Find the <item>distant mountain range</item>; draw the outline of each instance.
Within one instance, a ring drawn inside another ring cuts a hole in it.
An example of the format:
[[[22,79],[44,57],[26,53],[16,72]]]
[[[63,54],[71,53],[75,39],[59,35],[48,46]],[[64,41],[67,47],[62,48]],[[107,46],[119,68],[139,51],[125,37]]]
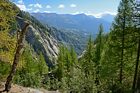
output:
[[[62,29],[66,29],[78,31],[84,32],[90,34],[97,34],[99,25],[102,24],[104,26],[104,30],[105,32],[109,32],[111,24],[114,18],[114,16],[109,14],[102,15],[102,17],[101,18],[97,18],[93,16],[91,16],[84,14],[78,14],[74,15],[70,14],[64,14],[48,13],[31,13],[31,15],[32,15],[36,18],[42,23],[44,24],[48,24],[57,28]]]
[[[58,42],[62,43],[67,46],[73,46],[77,53],[80,54],[84,51],[85,48],[87,43],[87,40],[90,34],[92,34],[94,38],[95,38],[98,32],[98,28],[100,24],[103,24],[104,28],[104,30],[106,33],[109,32],[111,24],[114,18],[114,16],[109,14],[103,14],[101,18],[97,18],[93,16],[84,14],[78,14],[74,15],[70,14],[65,14],[47,13],[31,13],[32,17],[33,16],[41,22],[47,28],[49,28],[49,32]]]

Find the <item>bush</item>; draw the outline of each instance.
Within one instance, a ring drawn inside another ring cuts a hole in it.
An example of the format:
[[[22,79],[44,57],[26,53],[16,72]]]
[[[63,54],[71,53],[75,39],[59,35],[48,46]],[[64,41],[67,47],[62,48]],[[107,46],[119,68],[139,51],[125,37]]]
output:
[[[10,68],[11,67],[10,64],[3,62],[0,61],[0,79],[2,80],[7,78],[5,77],[9,74]]]
[[[40,60],[35,60],[32,55],[32,51],[31,53],[30,49],[25,49],[25,52],[24,50],[22,57],[23,55],[24,61],[25,64],[22,66],[23,67],[18,69],[14,79],[14,83],[19,84],[25,87],[34,87],[32,88],[37,87],[42,87],[43,81],[43,80],[45,77],[44,75],[48,73],[48,68],[45,62],[44,58],[42,54],[38,55],[37,54],[37,58]]]
[[[40,87],[41,85],[41,79],[40,75],[36,75],[38,74],[34,72],[30,73],[26,73],[26,70],[24,69],[22,69],[18,71],[14,79],[14,82],[17,84],[21,85],[25,87],[34,87],[32,88],[36,87]]]

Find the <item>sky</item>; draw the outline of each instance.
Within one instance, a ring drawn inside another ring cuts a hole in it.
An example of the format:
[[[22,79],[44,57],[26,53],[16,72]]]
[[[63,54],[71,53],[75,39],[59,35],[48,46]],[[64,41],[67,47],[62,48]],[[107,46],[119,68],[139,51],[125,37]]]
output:
[[[42,12],[52,13],[67,14],[75,14],[84,13],[88,15],[92,15],[96,17],[100,17],[101,15],[106,14],[116,15],[118,6],[120,2],[120,0],[10,0],[13,2],[22,10],[32,13],[35,12],[35,13],[39,12],[43,13]]]

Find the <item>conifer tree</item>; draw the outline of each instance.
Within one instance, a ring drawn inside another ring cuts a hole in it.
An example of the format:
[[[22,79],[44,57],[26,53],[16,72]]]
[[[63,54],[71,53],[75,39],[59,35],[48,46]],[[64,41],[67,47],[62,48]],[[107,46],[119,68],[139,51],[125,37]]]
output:
[[[59,51],[58,59],[57,62],[58,62],[57,65],[57,72],[56,72],[58,80],[59,81],[61,82],[64,75],[64,53],[65,49],[64,46],[60,46]]]
[[[77,65],[78,61],[77,58],[77,54],[75,52],[73,47],[72,46],[70,50],[71,62],[71,69],[70,67],[71,70],[70,71],[71,75],[74,71],[75,65]]]
[[[38,65],[39,73],[41,76],[48,73],[48,67],[44,58],[43,54],[41,52],[39,55],[39,60]]]
[[[85,60],[83,61],[86,61],[82,64],[84,72],[85,72],[85,77],[89,77],[87,76],[90,75],[92,70],[93,62],[93,45],[92,36],[90,36],[88,42],[87,48],[84,56]]]
[[[75,72],[73,72],[74,70],[74,65],[77,61],[76,53],[75,53],[73,48],[72,47],[69,51],[65,46],[61,46],[60,49],[58,59],[57,70],[56,74],[59,82],[61,83],[60,88],[63,88],[63,90],[66,90],[70,92],[71,91],[72,83],[71,85],[72,81],[73,73]]]
[[[136,86],[136,93],[140,93],[140,71],[139,69],[138,76]],[[135,92],[135,91],[134,90],[134,92]]]
[[[85,92],[92,93],[94,90],[93,91],[94,87],[94,72],[95,74],[94,70],[95,72],[93,58],[94,51],[93,50],[94,48],[93,43],[94,45],[92,38],[92,36],[90,36],[88,42],[87,47],[85,53],[84,53],[82,58],[80,59],[81,69],[81,70],[83,74],[83,82],[84,80],[83,88],[83,92]]]
[[[133,17],[132,15],[135,27],[135,29],[134,29],[136,33],[135,38],[136,38],[136,42],[135,40],[137,47],[136,51],[137,50],[136,54],[137,52],[136,56],[135,71],[133,81],[132,89],[132,93],[133,93],[137,92],[135,91],[140,92],[139,87],[140,89],[140,81],[139,74],[140,70],[139,66],[140,56],[140,26],[139,28],[140,24],[140,20],[139,22],[140,18],[140,15],[139,17],[140,13],[139,14],[140,9],[139,11],[140,5],[140,1],[133,1],[133,6],[134,4],[133,8],[134,12],[133,10]]]
[[[103,28],[102,23],[99,27],[99,32],[96,39],[95,45],[96,47],[95,48],[95,52],[94,57],[95,55],[94,59],[95,65],[95,72],[96,70],[95,74],[96,72],[96,77],[95,81],[98,93],[99,91],[99,87],[100,83],[99,79],[100,75],[100,62],[102,50],[103,45],[102,41],[103,43],[102,39],[103,37],[102,33],[103,35]]]
[[[133,27],[132,17],[131,19],[132,9],[132,2],[131,4],[130,0],[121,0],[120,4],[118,8],[118,13],[112,26],[111,31],[109,34],[109,36],[106,47],[105,51],[103,51],[104,55],[103,59],[102,57],[102,62],[106,65],[103,68],[107,70],[107,72],[102,71],[107,74],[110,73],[110,76],[107,77],[111,83],[111,88],[112,92],[117,92],[122,93],[124,89],[123,87],[125,87],[124,84],[125,84],[124,81],[125,77],[126,69],[125,69],[129,62],[131,57],[130,58],[130,53],[129,53],[133,45],[132,40],[132,36],[131,34],[133,33],[131,29],[129,29]],[[106,62],[108,63],[105,63]]]

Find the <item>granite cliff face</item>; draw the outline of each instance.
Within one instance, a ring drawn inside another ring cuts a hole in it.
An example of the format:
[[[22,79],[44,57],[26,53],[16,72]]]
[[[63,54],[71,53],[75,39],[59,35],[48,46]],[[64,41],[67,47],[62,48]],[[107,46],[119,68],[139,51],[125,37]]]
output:
[[[40,53],[38,52],[42,52],[42,55],[43,53],[45,59],[48,64],[49,65],[53,65],[54,63],[54,59],[56,59],[58,54],[58,44],[56,40],[50,35],[48,33],[47,36],[45,32],[44,34],[41,29],[36,29],[31,25],[30,24],[29,30],[26,36],[26,39],[28,43],[32,46],[35,51],[35,52]]]
[[[24,12],[20,12],[20,14],[18,16],[21,18],[17,20],[20,27],[21,28],[22,28],[24,24],[24,20],[26,20],[30,21],[30,25],[28,29],[27,35],[26,36],[26,40],[30,46],[34,49],[34,50],[38,55],[41,52],[44,56],[46,62],[49,66],[53,66],[55,64],[55,60],[57,57],[59,50],[59,46],[57,40],[55,39],[54,38],[49,32],[48,28],[44,26],[37,20],[33,17],[28,14],[29,13]]]
[[[55,65],[57,57],[59,50],[59,44],[63,44],[67,46],[68,47],[72,46],[75,49],[78,54],[81,54],[85,47],[85,46],[81,45],[83,42],[86,43],[86,39],[85,38],[89,37],[87,36],[82,36],[83,33],[79,34],[78,32],[76,33],[73,32],[73,30],[65,30],[61,29],[61,30],[54,27],[48,25],[44,25],[39,21],[28,13],[26,12],[21,11],[18,16],[21,18],[17,20],[17,21],[20,27],[21,28],[22,28],[24,24],[24,20],[26,20],[30,21],[30,25],[26,36],[26,40],[30,46],[34,49],[34,50],[38,55],[41,52],[43,54],[47,64],[50,66],[51,66]]]

